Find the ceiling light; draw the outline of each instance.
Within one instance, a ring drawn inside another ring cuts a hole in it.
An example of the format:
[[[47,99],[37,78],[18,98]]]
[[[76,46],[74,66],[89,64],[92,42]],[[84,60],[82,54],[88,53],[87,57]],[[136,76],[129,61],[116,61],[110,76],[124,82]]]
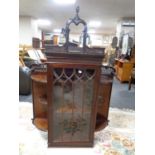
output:
[[[53,32],[57,33],[61,33],[62,30],[60,29],[53,29]]]
[[[54,2],[60,5],[62,5],[73,4],[77,1],[75,0],[54,0]]]
[[[37,21],[38,25],[42,26],[46,26],[51,25],[51,22],[48,20],[44,19],[40,19],[38,20]]]
[[[90,21],[88,24],[89,27],[100,27],[101,26],[101,22],[99,21]]]

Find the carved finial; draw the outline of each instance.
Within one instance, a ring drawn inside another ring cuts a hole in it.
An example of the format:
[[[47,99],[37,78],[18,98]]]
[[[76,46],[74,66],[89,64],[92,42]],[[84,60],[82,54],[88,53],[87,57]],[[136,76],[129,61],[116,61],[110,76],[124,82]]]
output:
[[[77,16],[80,10],[80,7],[78,5],[76,8],[76,12]]]

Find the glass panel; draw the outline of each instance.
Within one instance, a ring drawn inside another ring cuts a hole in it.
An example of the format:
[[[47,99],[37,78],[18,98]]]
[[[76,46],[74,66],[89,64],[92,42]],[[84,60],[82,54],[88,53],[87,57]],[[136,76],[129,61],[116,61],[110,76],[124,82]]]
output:
[[[72,69],[55,69],[53,73],[54,78],[53,83],[53,140],[54,142],[58,142],[89,141],[90,128],[91,114],[91,110],[93,102],[93,92],[94,80],[95,72],[94,70]]]

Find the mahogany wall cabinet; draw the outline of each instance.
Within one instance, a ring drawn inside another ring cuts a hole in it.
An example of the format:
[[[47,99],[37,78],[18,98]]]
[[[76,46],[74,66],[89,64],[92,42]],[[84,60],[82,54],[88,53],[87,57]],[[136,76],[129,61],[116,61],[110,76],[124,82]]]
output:
[[[43,65],[45,66],[38,71],[35,69],[31,76],[32,80],[33,111],[34,111],[33,123],[39,128],[43,130],[48,131],[48,147],[63,147],[67,146],[74,147],[89,147],[93,146],[94,134],[95,130],[100,130],[104,128],[108,123],[108,114],[110,97],[112,84],[112,79],[109,85],[106,84],[108,76],[105,76],[104,69],[102,71],[102,61],[104,57],[104,50],[89,48],[86,44],[86,42],[89,37],[87,33],[87,26],[86,22],[79,17],[79,6],[76,9],[76,15],[74,18],[70,18],[66,23],[66,27],[64,28],[62,32],[65,36],[66,42],[63,46],[53,46],[45,48],[45,53],[47,58],[47,62]],[[69,27],[72,23],[76,25],[83,24],[84,28],[83,32],[83,47],[77,46],[71,46],[69,39],[69,35],[70,29]]]
[[[112,86],[113,78],[113,70],[108,67],[102,67],[100,75],[100,81],[98,90],[97,101],[97,105],[92,103],[92,94],[95,89],[92,89],[93,85],[93,80],[95,77],[93,74],[93,71],[89,69],[82,69],[79,67],[72,68],[72,64],[69,68],[64,68],[64,64],[60,69],[60,64],[58,69],[54,69],[54,72],[52,72],[52,65],[48,68],[51,72],[49,76],[49,82],[47,82],[47,70],[35,71],[31,74],[32,84],[33,110],[33,124],[39,129],[44,131],[48,131],[48,124],[50,124],[49,129],[50,131],[54,131],[49,136],[55,135],[52,139],[52,144],[56,145],[57,144],[64,146],[64,143],[58,143],[64,138],[65,143],[68,139],[76,140],[77,136],[79,139],[84,134],[80,134],[80,131],[84,133],[83,131],[87,132],[85,139],[90,140],[89,133],[93,136],[92,130],[95,122],[95,132],[104,129],[108,124],[108,117],[110,102]],[[91,107],[93,107],[92,111],[96,105],[97,109],[96,110],[96,115],[94,116],[95,112],[91,111]],[[88,143],[83,143],[82,146],[87,145],[92,145],[92,142]],[[95,120],[92,122],[88,122],[93,119],[88,120],[91,116],[91,118],[95,117]],[[48,94],[49,96],[49,104],[50,110],[48,110]],[[91,130],[88,126],[89,123],[92,123]],[[91,76],[94,76],[90,81],[87,79]],[[56,81],[51,79],[53,78],[51,77],[59,79]],[[84,84],[84,80],[88,80],[89,82]],[[82,120],[83,116],[85,116],[86,120]],[[54,110],[51,109],[53,103]],[[54,96],[54,102],[51,101]],[[48,111],[50,115],[48,120]],[[65,133],[66,134],[71,136],[66,137]],[[67,122],[67,119],[70,115],[70,120],[69,118]],[[52,97],[52,92],[55,92]],[[50,140],[49,145],[50,147],[51,142]],[[87,124],[87,131],[86,128],[86,123]],[[88,70],[88,75],[86,74]],[[69,145],[70,143],[65,144]]]

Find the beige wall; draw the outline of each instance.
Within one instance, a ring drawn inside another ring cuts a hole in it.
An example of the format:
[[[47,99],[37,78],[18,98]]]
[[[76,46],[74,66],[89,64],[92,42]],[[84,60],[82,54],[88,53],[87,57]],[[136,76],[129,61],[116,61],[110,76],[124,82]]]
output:
[[[34,19],[30,17],[24,16],[20,16],[19,19],[19,44],[26,45],[32,45],[32,37],[36,37],[41,39],[41,31],[38,27],[38,25],[36,19]]]
[[[112,41],[112,38],[116,35],[114,34],[90,34],[91,44],[90,46],[97,46],[106,47],[110,45]],[[80,34],[70,34],[69,38],[72,43],[73,40],[79,42]],[[49,34],[51,35],[47,34],[49,35],[45,35],[45,39],[50,40],[54,34],[54,33]],[[60,36],[60,34],[56,34],[59,36]]]

